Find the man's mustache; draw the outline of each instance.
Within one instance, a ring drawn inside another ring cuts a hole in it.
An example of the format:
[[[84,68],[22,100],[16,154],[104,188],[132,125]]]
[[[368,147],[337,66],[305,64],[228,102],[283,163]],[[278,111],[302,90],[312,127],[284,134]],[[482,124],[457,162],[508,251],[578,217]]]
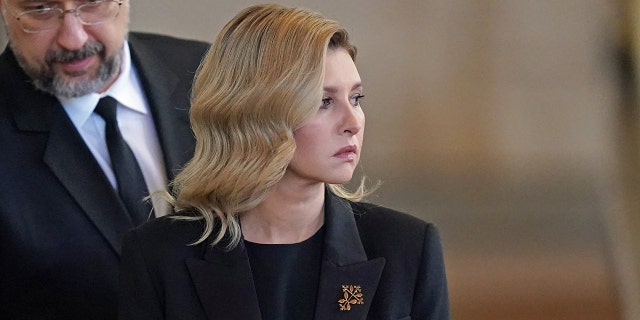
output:
[[[45,57],[46,64],[57,63],[63,63],[72,61],[81,60],[94,55],[98,54],[102,54],[104,50],[104,45],[98,42],[87,42],[83,47],[77,50],[67,50],[63,49],[59,50],[52,50],[48,51]]]

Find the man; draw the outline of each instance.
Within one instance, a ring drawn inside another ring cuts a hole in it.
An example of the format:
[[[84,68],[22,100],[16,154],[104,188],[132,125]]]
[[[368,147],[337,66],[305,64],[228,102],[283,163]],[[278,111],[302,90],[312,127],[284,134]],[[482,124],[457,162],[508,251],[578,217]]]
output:
[[[57,0],[42,2],[23,0],[0,0],[0,9],[7,33],[9,44],[0,57],[0,213],[0,319],[116,319],[117,275],[122,234],[136,225],[123,191],[130,186],[121,179],[130,178],[119,173],[110,139],[124,139],[137,171],[147,194],[166,189],[166,184],[192,155],[193,140],[188,121],[189,93],[194,72],[208,44],[148,34],[128,33],[129,0]],[[98,111],[96,105],[110,99],[117,123]],[[155,201],[152,218],[167,212]]]

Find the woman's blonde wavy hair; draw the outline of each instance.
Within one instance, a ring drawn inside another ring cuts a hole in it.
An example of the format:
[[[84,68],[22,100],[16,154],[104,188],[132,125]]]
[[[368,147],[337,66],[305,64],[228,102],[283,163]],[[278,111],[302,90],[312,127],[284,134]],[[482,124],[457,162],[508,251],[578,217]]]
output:
[[[356,49],[350,42],[347,31],[338,23],[309,10],[268,4],[249,7],[242,11],[225,25],[198,68],[194,82],[190,118],[196,141],[194,157],[172,183],[173,193],[174,218],[184,220],[203,220],[205,228],[201,236],[194,244],[204,242],[215,230],[213,245],[223,243],[228,250],[234,248],[242,238],[238,215],[258,205],[263,199],[267,190],[281,180],[296,150],[293,132],[305,124],[317,111],[321,102],[325,60],[327,49],[345,48],[355,61]],[[329,185],[330,190],[339,196],[356,201],[365,195],[364,178],[356,192],[349,192],[340,185]]]

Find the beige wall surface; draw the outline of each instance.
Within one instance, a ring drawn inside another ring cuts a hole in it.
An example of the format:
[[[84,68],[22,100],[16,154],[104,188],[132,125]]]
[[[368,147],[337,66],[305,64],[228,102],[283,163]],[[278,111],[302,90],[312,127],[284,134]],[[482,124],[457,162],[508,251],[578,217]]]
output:
[[[516,1],[402,0],[310,1],[281,1],[279,3],[313,8],[346,25],[359,49],[357,65],[364,82],[367,125],[362,166],[366,175],[384,182],[372,202],[399,209],[435,223],[440,228],[448,271],[453,318],[458,319],[637,319],[637,287],[629,260],[629,248],[623,244],[628,232],[619,221],[618,121],[620,98],[615,64],[617,19],[619,12],[615,2],[604,0]],[[131,29],[212,41],[225,22],[253,1],[192,0],[188,1],[153,0],[131,2]]]
[[[6,44],[7,39],[6,32],[4,27],[4,23],[3,23],[1,24],[0,25],[0,48],[3,48]],[[0,22],[2,19],[3,18],[0,18]]]

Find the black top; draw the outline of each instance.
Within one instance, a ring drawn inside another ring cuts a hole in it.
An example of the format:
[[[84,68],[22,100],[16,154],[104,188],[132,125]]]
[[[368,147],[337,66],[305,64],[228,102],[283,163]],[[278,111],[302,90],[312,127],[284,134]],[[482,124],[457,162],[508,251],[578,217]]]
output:
[[[302,320],[314,318],[321,264],[324,233],[324,226],[310,238],[302,242],[293,244],[261,244],[245,241],[253,278],[255,285],[260,310],[263,320],[281,319]]]

